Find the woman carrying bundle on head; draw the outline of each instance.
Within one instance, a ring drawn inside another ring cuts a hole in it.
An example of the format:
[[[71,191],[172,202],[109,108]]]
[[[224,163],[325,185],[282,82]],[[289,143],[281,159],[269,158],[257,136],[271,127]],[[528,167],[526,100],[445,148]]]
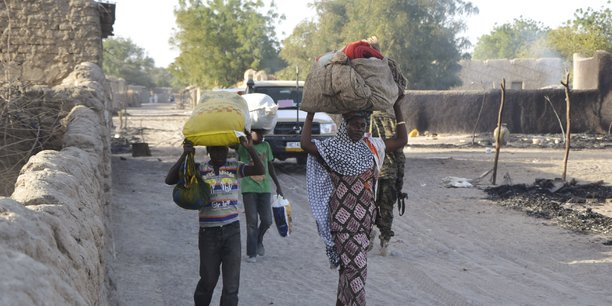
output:
[[[332,268],[339,267],[339,281],[336,305],[365,305],[365,283],[367,275],[367,250],[374,221],[376,217],[375,196],[375,187],[376,177],[384,159],[385,152],[392,152],[403,147],[407,142],[407,133],[401,110],[401,97],[396,100],[393,107],[398,126],[396,135],[388,139],[374,138],[366,134],[370,112],[357,111],[343,114],[343,120],[335,137],[321,141],[311,139],[311,130],[314,113],[308,113],[301,137],[301,148],[309,154],[307,167],[308,195],[319,232],[326,245],[326,250]]]

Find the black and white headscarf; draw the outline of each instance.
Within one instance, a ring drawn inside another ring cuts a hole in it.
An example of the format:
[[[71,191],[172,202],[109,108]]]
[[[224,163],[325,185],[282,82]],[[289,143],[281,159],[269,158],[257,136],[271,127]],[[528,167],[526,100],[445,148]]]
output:
[[[347,122],[343,121],[340,125],[336,136],[322,141],[314,141],[320,155],[328,166],[334,171],[341,175],[352,176],[358,175],[372,168],[374,161],[372,154],[365,141],[361,140],[354,142],[349,138],[348,133]]]

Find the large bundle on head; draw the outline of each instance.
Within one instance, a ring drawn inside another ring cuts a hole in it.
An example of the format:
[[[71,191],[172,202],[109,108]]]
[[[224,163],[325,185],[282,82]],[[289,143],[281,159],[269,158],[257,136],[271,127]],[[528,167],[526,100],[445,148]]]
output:
[[[238,137],[244,134],[244,130],[250,130],[250,120],[248,107],[246,102],[239,94],[228,92],[205,92],[202,95],[198,104],[193,111],[191,116],[185,124],[183,129],[183,133],[186,139],[199,146],[228,146],[240,143]]]
[[[246,101],[248,106],[251,124],[251,129],[273,130],[278,119],[277,114],[278,107],[270,96],[260,93],[250,93],[242,96]]]
[[[406,86],[406,82],[397,65],[393,60],[385,57],[367,41],[358,41],[349,44],[340,51],[330,52],[320,57],[313,65],[307,77],[304,87],[303,97],[300,109],[309,112],[344,113],[354,111],[370,111],[374,110],[385,111],[390,110],[395,102]]]

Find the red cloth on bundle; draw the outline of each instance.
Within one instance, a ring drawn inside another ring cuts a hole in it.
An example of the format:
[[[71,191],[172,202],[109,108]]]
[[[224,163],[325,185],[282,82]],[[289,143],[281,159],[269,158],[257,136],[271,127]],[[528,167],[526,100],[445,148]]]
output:
[[[377,50],[372,47],[368,42],[364,41],[357,41],[348,44],[343,50],[349,59],[362,58],[366,58],[375,57],[379,59],[383,59],[383,55]]]

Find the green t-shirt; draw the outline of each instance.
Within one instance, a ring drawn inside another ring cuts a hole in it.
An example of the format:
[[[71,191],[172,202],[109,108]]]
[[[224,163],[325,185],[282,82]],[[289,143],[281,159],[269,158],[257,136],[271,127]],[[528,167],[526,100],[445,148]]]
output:
[[[265,170],[265,174],[260,176],[252,176],[241,178],[240,187],[242,193],[252,192],[255,193],[271,193],[270,185],[271,178],[268,169],[268,162],[273,160],[272,150],[268,142],[262,140],[262,142],[253,146],[263,164]],[[238,150],[239,160],[247,165],[251,165],[253,164],[249,154],[243,146],[239,146]]]

